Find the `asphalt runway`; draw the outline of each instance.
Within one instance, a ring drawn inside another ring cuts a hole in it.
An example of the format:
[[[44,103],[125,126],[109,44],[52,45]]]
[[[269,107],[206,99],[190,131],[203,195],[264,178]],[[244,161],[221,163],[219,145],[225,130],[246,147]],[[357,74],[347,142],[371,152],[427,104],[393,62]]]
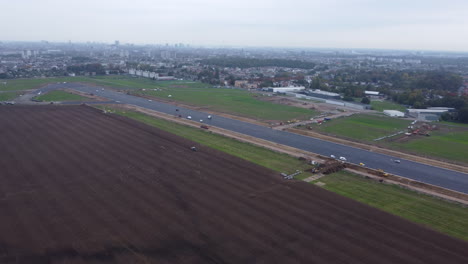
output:
[[[423,164],[395,157],[377,153],[331,142],[317,139],[284,131],[279,131],[266,127],[220,116],[213,115],[211,120],[207,119],[208,114],[202,112],[176,106],[169,104],[129,95],[111,90],[75,83],[68,83],[64,84],[52,84],[44,87],[38,90],[44,92],[60,88],[65,88],[74,89],[82,92],[93,93],[101,97],[107,98],[116,102],[134,105],[169,114],[180,115],[185,118],[190,115],[193,121],[198,121],[202,119],[204,123],[214,126],[285,145],[326,156],[335,155],[337,158],[341,156],[345,157],[348,162],[358,164],[362,162],[368,167],[375,169],[381,169],[389,173],[401,176],[422,182],[435,185],[464,193],[468,193],[468,174],[463,173]],[[395,159],[401,160],[399,164],[394,162]]]

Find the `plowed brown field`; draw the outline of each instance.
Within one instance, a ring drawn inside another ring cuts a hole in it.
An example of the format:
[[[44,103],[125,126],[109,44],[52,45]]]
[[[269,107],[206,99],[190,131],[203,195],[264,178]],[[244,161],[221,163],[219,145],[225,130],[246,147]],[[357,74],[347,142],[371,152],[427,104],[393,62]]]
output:
[[[468,263],[468,243],[444,235],[303,182],[284,181],[275,172],[206,147],[198,146],[198,152],[189,150],[195,143],[125,118],[101,113],[97,110],[83,106],[60,107],[56,106],[1,106],[0,114],[0,263],[374,263]]]

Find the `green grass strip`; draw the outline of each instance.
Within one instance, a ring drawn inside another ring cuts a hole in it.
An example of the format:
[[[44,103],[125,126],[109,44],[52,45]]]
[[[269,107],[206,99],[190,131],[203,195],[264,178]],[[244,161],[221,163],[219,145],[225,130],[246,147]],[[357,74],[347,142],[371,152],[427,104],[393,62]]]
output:
[[[3,92],[1,93],[0,94],[0,101],[8,101],[13,99],[17,97],[18,95],[18,93],[16,92]]]
[[[331,191],[399,216],[414,222],[422,224],[446,234],[466,240],[468,240],[468,208],[462,206],[457,204],[438,199],[428,195],[418,193],[395,185],[383,184],[373,180],[369,180],[357,175],[342,171],[319,179],[318,181],[325,183],[324,188]]]

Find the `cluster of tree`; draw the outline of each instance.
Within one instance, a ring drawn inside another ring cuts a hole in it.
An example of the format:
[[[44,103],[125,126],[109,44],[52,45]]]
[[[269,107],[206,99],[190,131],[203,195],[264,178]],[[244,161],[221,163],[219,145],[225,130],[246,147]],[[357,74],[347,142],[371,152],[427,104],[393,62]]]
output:
[[[466,96],[462,97],[454,96],[444,96],[446,97],[434,99],[427,101],[427,105],[433,107],[449,107],[454,108],[458,110],[461,109],[466,106],[468,107],[468,97]]]
[[[309,87],[309,83],[304,79],[304,76],[298,76],[298,78],[292,82],[295,82],[293,83],[300,86]]]
[[[432,72],[426,72],[417,76],[410,83],[410,89],[420,89],[437,90],[456,91],[461,86],[463,82],[463,78],[459,75],[447,72],[430,71]]]
[[[212,65],[224,67],[252,68],[253,67],[266,67],[270,66],[275,67],[296,68],[305,69],[311,69],[315,67],[315,63],[296,60],[280,59],[260,59],[252,58],[230,57],[223,58],[216,58],[201,60],[200,63],[207,65]]]
[[[342,91],[344,95],[344,96],[355,97],[364,97],[365,95],[365,88],[357,86],[352,85],[343,88]]]
[[[139,64],[138,62],[131,61],[127,61],[126,63],[126,67],[129,68],[137,68]]]
[[[455,95],[445,94],[445,96],[441,98],[437,98],[426,100],[422,90],[416,90],[414,91],[406,92],[399,94],[395,94],[392,99],[398,103],[408,105],[414,108],[441,107],[446,107],[455,108],[455,111],[444,113],[441,117],[442,120],[449,121],[453,121],[457,122],[468,123],[468,96],[460,97]]]
[[[80,73],[89,73],[93,72],[99,75],[105,74],[105,70],[101,63],[93,63],[92,64],[88,64],[72,65],[67,67],[67,71],[69,72]]]
[[[438,97],[434,95],[434,94],[424,90],[415,90],[411,91],[407,91],[400,93],[396,93],[392,95],[392,100],[400,104],[407,105],[416,108],[437,107],[451,107],[456,109],[460,109],[466,105],[468,107],[468,99],[465,97],[459,97],[450,93],[442,93],[443,96]]]
[[[442,113],[441,119],[444,121],[451,121],[464,123],[468,123],[468,106],[466,107],[464,107],[455,112],[447,112],[443,114]]]
[[[394,93],[391,98],[395,102],[415,108],[424,108],[425,106],[425,97],[423,91],[424,90],[414,90],[410,91],[406,91],[401,93]]]
[[[449,95],[442,98],[427,101],[427,105],[433,107],[451,107],[456,109],[456,111],[444,113],[441,117],[442,120],[448,121],[452,121],[464,123],[468,123],[468,96],[459,97],[457,96],[451,96]]]
[[[217,68],[205,67],[199,74],[198,72],[197,78],[199,81],[215,85],[219,85],[220,83],[220,78],[219,80],[220,74],[219,69]],[[234,80],[232,80],[232,83],[234,83]]]
[[[126,72],[121,68],[122,67],[118,64],[115,64],[111,63],[107,65],[107,69],[110,75],[111,74],[121,74]]]
[[[8,72],[0,73],[0,79],[10,79],[23,78],[44,77],[50,77],[67,76],[68,74],[66,70],[62,69],[52,68],[53,69],[41,70],[34,69],[32,70],[25,70],[23,69],[11,70],[6,71]]]
[[[139,64],[136,68],[140,70],[154,72],[156,72],[157,68],[158,67],[152,66],[149,64]]]
[[[337,83],[344,82],[357,82],[372,83],[376,84],[379,83],[381,87],[388,88],[385,83],[390,83],[395,88],[405,90],[424,89],[433,90],[456,91],[461,86],[463,81],[462,77],[457,74],[445,71],[394,71],[386,69],[365,70],[357,70],[349,69],[349,70],[338,72],[334,75],[333,81]]]

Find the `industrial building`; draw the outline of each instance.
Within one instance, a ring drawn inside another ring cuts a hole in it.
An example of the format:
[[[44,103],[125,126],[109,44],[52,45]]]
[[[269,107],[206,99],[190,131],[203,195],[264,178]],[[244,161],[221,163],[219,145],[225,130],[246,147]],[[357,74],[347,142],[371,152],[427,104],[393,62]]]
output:
[[[444,113],[449,111],[449,109],[445,108],[441,109],[408,109],[407,111],[407,115],[421,121],[435,121],[439,120],[441,115]]]
[[[381,93],[380,95],[380,92],[376,91],[367,91],[366,89],[365,94],[365,96],[371,98],[376,99],[381,98],[383,97]]]
[[[305,92],[306,94],[310,96],[315,97],[326,99],[336,99],[340,100],[341,98],[341,96],[339,94],[325,91],[322,91],[318,89],[314,90],[309,90]]]
[[[361,110],[366,110],[370,109],[370,105],[353,102],[348,102],[340,100],[336,100],[326,99],[318,97],[310,96],[304,94],[291,92],[285,92],[286,95],[294,96],[297,98],[320,101],[325,103],[334,105],[338,106],[342,106]]]
[[[173,76],[159,76],[159,74],[155,72],[145,71],[131,68],[128,71],[129,74],[132,75],[158,80],[175,80],[175,77]]]
[[[377,91],[367,91],[366,89],[365,94],[367,96],[378,96],[380,93]]]
[[[406,114],[400,111],[394,110],[384,110],[383,113],[388,116],[393,117],[404,117],[405,115]]]
[[[268,91],[277,93],[281,93],[297,91],[301,91],[305,89],[306,88],[302,86],[294,87],[290,86],[292,87],[267,87]]]
[[[456,108],[446,107],[429,107],[426,109],[431,110],[446,110],[450,112],[450,111],[454,111],[455,109]]]

